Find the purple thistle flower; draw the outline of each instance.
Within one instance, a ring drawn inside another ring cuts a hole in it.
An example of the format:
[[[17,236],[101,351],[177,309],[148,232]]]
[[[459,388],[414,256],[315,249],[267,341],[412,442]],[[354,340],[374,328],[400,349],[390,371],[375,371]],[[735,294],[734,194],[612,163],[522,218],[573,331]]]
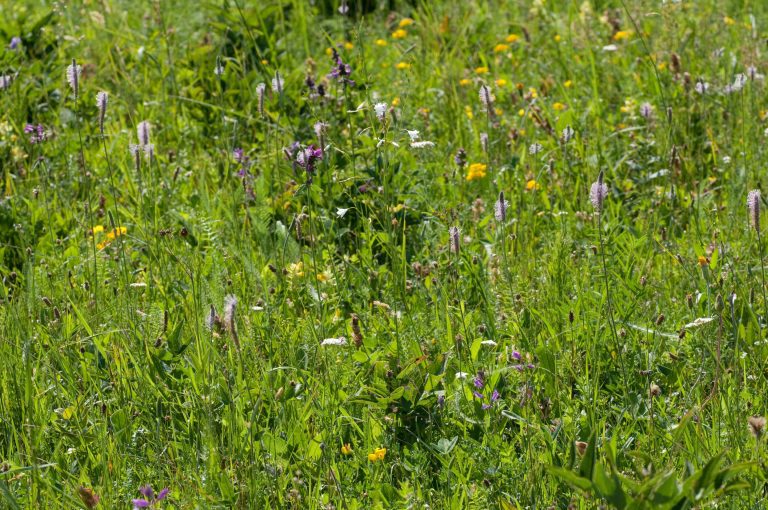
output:
[[[590,199],[594,208],[599,215],[602,212],[603,204],[606,197],[607,197],[608,191],[607,185],[603,181],[603,171],[601,170],[598,176],[598,180],[592,184],[590,192]]]

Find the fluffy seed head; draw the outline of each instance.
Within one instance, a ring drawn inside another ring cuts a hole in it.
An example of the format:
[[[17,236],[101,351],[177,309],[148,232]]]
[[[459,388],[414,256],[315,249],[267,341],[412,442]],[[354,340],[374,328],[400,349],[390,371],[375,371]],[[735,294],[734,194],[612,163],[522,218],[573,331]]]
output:
[[[137,129],[137,133],[139,144],[139,146],[144,147],[150,144],[150,138],[151,126],[148,121],[143,121],[138,124]]]
[[[495,99],[489,87],[485,84],[480,87],[479,94],[479,98],[481,103],[487,112],[493,113],[493,103]]]
[[[449,228],[450,246],[450,250],[454,253],[459,254],[460,247],[459,238],[460,234],[458,226],[453,226]]]
[[[760,203],[761,195],[759,190],[753,190],[748,193],[747,201],[747,205],[749,214],[750,221],[752,225],[755,229],[759,231],[760,227]]]

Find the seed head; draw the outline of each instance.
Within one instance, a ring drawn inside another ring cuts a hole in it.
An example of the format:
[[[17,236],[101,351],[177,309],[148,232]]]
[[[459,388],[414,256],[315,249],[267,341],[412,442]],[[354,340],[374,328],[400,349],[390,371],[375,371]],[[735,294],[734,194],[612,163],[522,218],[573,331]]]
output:
[[[283,90],[284,83],[283,79],[276,70],[275,76],[272,80],[272,91],[279,95],[282,94]]]
[[[602,211],[604,201],[607,196],[608,192],[607,185],[603,181],[603,171],[601,171],[598,176],[598,180],[592,184],[590,192],[590,199],[595,210],[599,215]]]
[[[502,190],[499,194],[499,198],[495,204],[494,211],[495,218],[497,221],[502,223],[506,221],[507,215],[507,210],[509,203],[505,198]]]
[[[748,418],[748,425],[751,433],[759,440],[763,435],[766,424],[766,418],[762,416],[752,416]]]
[[[460,234],[459,229],[456,225],[449,228],[450,246],[450,250],[454,253],[459,254],[460,246],[459,238]]]
[[[479,94],[479,98],[481,103],[487,112],[493,113],[493,103],[495,99],[489,87],[485,84],[480,87]]]
[[[258,111],[260,116],[264,117],[264,99],[266,87],[265,83],[259,83],[256,87],[257,98],[258,102]]]
[[[101,133],[104,134],[104,123],[108,100],[108,95],[105,91],[100,91],[96,97],[96,101],[98,110],[98,114],[99,128]]]
[[[82,67],[76,63],[76,59],[72,59],[72,63],[67,67],[66,72],[66,77],[68,82],[74,93],[75,99],[77,99],[79,91],[79,79],[82,71]]]
[[[747,202],[747,206],[748,208],[750,221],[755,230],[759,232],[760,226],[760,204],[761,194],[759,190],[753,190],[748,193]]]
[[[148,121],[143,121],[138,124],[137,129],[137,134],[138,138],[139,146],[143,148],[150,144],[150,138],[151,126]]]

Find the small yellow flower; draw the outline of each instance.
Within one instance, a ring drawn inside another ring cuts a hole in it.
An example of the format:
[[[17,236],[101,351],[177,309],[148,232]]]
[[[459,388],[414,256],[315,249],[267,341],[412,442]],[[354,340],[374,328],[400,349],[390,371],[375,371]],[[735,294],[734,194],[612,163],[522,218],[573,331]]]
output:
[[[556,34],[554,37],[554,41],[556,42],[560,42],[562,38],[561,37],[559,34]]]
[[[376,45],[382,47],[386,46],[387,45],[387,41],[383,39],[377,39],[375,42]]]
[[[470,79],[466,78],[459,80],[459,84],[462,86],[467,86],[471,84],[472,83]]]
[[[354,44],[348,41],[344,42],[344,48],[347,50],[351,50],[354,48]]]
[[[623,113],[629,113],[633,112],[636,106],[636,102],[631,98],[629,98],[625,100],[624,105],[620,107],[620,111]]]
[[[374,452],[368,454],[368,460],[371,462],[375,462],[383,460],[387,452],[386,448],[376,448]]]
[[[395,107],[399,106],[400,102],[400,101],[399,97],[395,97],[391,103],[391,106]]]
[[[92,228],[91,233],[93,235],[104,231],[104,226],[102,225],[97,225]]]
[[[500,108],[496,108],[495,107],[494,112],[497,116],[502,116],[503,114],[503,110]]]
[[[288,269],[288,276],[292,278],[295,277],[304,277],[303,266],[303,262],[299,262],[290,264],[287,269]]]
[[[475,72],[478,74],[485,74],[489,72],[489,68],[486,66],[475,67]]]
[[[698,256],[698,262],[699,266],[703,267],[709,264],[709,260],[704,256]]]
[[[563,111],[566,107],[567,106],[560,102],[555,102],[552,106],[555,111]]]
[[[508,50],[509,49],[509,45],[505,44],[497,44],[493,49],[494,52],[496,53],[500,53]]]
[[[26,152],[20,147],[18,146],[14,146],[11,150],[11,155],[14,161],[18,162],[26,158],[27,156]]]
[[[506,42],[511,44],[517,42],[520,38],[520,36],[516,34],[509,34],[505,39]]]
[[[497,79],[495,82],[495,84],[499,87],[503,87],[507,84],[507,80],[505,79]]]
[[[573,84],[572,80],[566,80],[563,85],[566,88],[571,88]]]
[[[262,59],[261,62],[262,65],[268,65],[269,61],[266,59]]]
[[[408,34],[406,30],[402,29],[398,29],[391,33],[392,38],[397,39],[401,39],[405,38]]]
[[[621,31],[617,31],[613,36],[613,40],[615,41],[619,41],[626,40],[630,39],[633,34],[633,32],[629,30],[623,30]]]
[[[325,52],[327,56],[331,57],[333,52],[332,48],[328,47],[329,48],[326,48]]]
[[[466,176],[466,180],[469,181],[477,180],[486,177],[487,173],[487,165],[483,163],[474,163],[469,165],[468,172]]]
[[[662,62],[657,65],[658,70],[662,71],[666,69],[667,65],[667,63],[666,62]]]
[[[538,93],[536,89],[532,87],[531,86],[528,90],[528,95],[529,93],[530,97],[534,99],[538,97]]]
[[[723,18],[723,22],[727,25],[731,26],[735,24],[736,22],[734,19],[728,16],[726,16]]]
[[[401,28],[403,28],[412,25],[414,22],[414,20],[410,18],[404,18],[399,22],[398,26]]]
[[[353,451],[349,443],[345,443],[341,448],[341,453],[344,455],[351,455],[352,451]]]
[[[395,65],[396,69],[401,70],[406,70],[411,68],[411,64],[409,63],[404,62],[400,62]]]
[[[518,116],[523,117],[525,114],[525,110],[522,108],[518,110]]]
[[[528,191],[538,190],[541,189],[541,186],[536,180],[532,179],[527,181],[525,189]]]
[[[318,282],[325,282],[329,280],[329,278],[327,274],[323,272],[319,273],[317,273],[316,277]]]
[[[465,108],[465,112],[467,116],[470,120],[474,118],[473,112],[470,106],[466,104]]]

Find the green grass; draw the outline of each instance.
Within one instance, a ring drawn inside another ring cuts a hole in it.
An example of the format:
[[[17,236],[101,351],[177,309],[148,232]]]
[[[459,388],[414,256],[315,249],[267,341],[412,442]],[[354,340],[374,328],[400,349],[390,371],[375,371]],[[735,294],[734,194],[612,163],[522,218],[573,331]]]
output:
[[[768,305],[763,271],[765,232],[748,221],[747,192],[765,185],[767,105],[764,73],[767,3],[743,1],[350,2],[347,17],[329,0],[178,2],[48,2],[28,0],[0,5],[0,74],[12,79],[0,93],[0,299],[0,508],[87,508],[86,489],[100,497],[98,508],[130,508],[142,485],[171,489],[161,508],[580,508],[762,508],[767,504],[764,436],[750,433],[749,418],[766,415]],[[292,143],[325,145],[310,174],[291,150]],[[141,121],[150,122],[154,158],[130,153]],[[590,187],[601,171],[609,190],[600,215],[590,202]],[[331,46],[351,68],[352,85],[332,77]],[[77,98],[64,76],[74,57],[82,67]],[[109,93],[103,136],[99,128],[96,93]],[[478,97],[484,83],[496,99],[490,114]],[[509,203],[505,220],[493,217],[500,191]],[[35,144],[25,125],[44,125],[45,141]],[[435,146],[412,148],[408,129]],[[450,250],[449,228],[458,227],[458,250]],[[271,91],[276,71],[283,78],[282,94]],[[373,108],[380,101],[388,106],[383,123]],[[466,167],[453,161],[460,148],[466,152]],[[259,83],[265,83],[264,112],[260,111]],[[346,345],[323,345],[342,336]]]

